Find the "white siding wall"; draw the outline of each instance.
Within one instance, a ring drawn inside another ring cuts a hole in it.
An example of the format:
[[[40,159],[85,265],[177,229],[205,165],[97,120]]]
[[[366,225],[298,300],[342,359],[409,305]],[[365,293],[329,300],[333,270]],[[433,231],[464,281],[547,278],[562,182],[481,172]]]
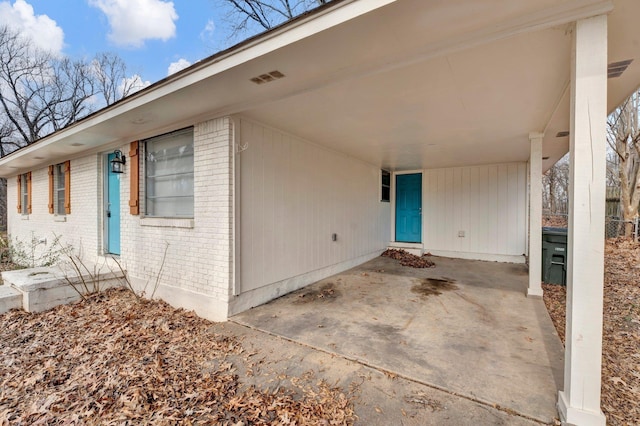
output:
[[[240,166],[240,266],[240,289],[243,293],[281,282],[251,304],[256,304],[285,292],[312,282],[322,274],[285,284],[287,280],[336,265],[335,269],[325,270],[327,275],[349,267],[348,262],[376,255],[387,246],[389,238],[389,203],[380,202],[380,169],[344,155],[326,149],[285,133],[242,118],[237,142],[247,148],[238,154]],[[337,233],[337,241],[332,241],[332,233]]]
[[[83,257],[87,260],[94,261],[100,244],[97,231],[99,202],[98,197],[98,188],[102,180],[95,178],[99,176],[100,162],[100,156],[93,155],[71,161],[71,213],[61,218],[48,213],[48,190],[49,186],[48,167],[32,170],[32,214],[25,216],[18,213],[16,209],[17,199],[17,185],[15,175],[8,178],[7,200],[8,216],[8,233],[10,237],[28,243],[34,238],[38,240],[46,239],[46,244],[37,244],[37,250],[49,250],[56,235],[61,237],[61,241],[65,244],[70,244],[78,251],[82,250]]]
[[[423,223],[424,249],[434,254],[490,260],[524,261],[522,254],[526,253],[526,163],[505,164],[425,170],[423,180]],[[458,237],[459,231],[464,231],[465,237]]]

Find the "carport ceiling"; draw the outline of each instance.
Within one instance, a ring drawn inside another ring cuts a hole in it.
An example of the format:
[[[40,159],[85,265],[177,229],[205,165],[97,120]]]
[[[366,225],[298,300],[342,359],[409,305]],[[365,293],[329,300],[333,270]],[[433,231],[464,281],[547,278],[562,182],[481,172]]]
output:
[[[350,78],[249,111],[251,117],[372,163],[393,169],[414,169],[527,160],[529,155],[528,133],[543,131],[568,84],[570,61],[571,38],[567,24],[552,29],[519,35],[487,44],[356,78]],[[568,129],[568,114],[564,124]]]
[[[349,24],[348,31],[369,31],[358,46],[342,41],[358,39],[349,33],[337,34],[332,42],[338,56],[347,48],[357,64],[351,71],[299,94],[247,111],[254,118],[331,148],[392,170],[403,170],[520,161],[526,161],[529,156],[529,132],[545,132],[544,146],[545,168],[549,167],[568,151],[569,137],[557,137],[558,132],[569,130],[569,103],[572,26],[571,21],[591,7],[607,7],[607,2],[545,1],[528,2],[488,1],[484,2],[404,0],[387,6],[362,19],[361,25]],[[635,58],[638,54],[639,31],[629,17],[640,16],[640,1],[617,1],[609,22],[611,61]],[[609,108],[613,110],[640,82],[640,61],[636,61],[620,78],[610,80]],[[386,59],[367,66],[362,65],[374,50]],[[310,65],[323,62],[318,49],[311,49]],[[390,42],[396,45],[391,51],[381,47]],[[285,66],[277,68],[285,73],[292,72]]]

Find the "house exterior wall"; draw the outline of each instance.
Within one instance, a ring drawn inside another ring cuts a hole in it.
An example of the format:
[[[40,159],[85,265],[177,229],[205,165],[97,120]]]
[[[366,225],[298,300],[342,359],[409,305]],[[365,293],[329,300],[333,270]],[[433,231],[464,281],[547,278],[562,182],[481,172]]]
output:
[[[194,310],[201,316],[214,320],[226,320],[228,313],[228,305],[233,279],[233,162],[232,125],[229,118],[224,117],[196,124],[194,130],[194,219],[144,218],[144,168],[141,166],[140,189],[141,215],[131,215],[129,211],[130,179],[130,166],[120,175],[121,251],[119,261],[126,270],[133,286],[150,298],[152,294],[175,306]],[[106,164],[104,154],[93,154],[71,161],[71,213],[61,218],[48,213],[48,167],[32,171],[32,214],[26,216],[16,213],[17,197],[17,185],[15,176],[8,179],[8,202],[11,209],[8,216],[8,232],[12,238],[28,243],[33,239],[48,241],[37,245],[39,253],[50,247],[56,235],[60,235],[63,244],[71,244],[84,260],[94,262],[105,257],[103,245],[104,196],[103,177]],[[118,147],[128,157],[129,144]]]
[[[94,261],[100,244],[96,229],[98,225],[98,214],[100,203],[98,197],[98,189],[101,184],[100,173],[98,172],[101,168],[99,155],[90,155],[82,158],[71,160],[71,183],[70,187],[71,199],[71,213],[64,216],[56,216],[48,212],[49,192],[49,184],[48,167],[32,170],[32,213],[28,215],[22,215],[16,212],[17,198],[17,185],[15,176],[9,177],[7,181],[8,234],[14,242],[19,241],[30,247],[32,239],[43,241],[35,245],[36,256],[40,256],[44,252],[54,250],[53,243],[57,235],[60,237],[61,243],[71,245],[75,250],[90,260]]]
[[[144,161],[141,162],[140,197],[141,212],[139,216],[129,214],[129,191],[128,176],[126,183],[121,185],[121,204],[122,208],[121,231],[121,256],[134,285],[150,296],[154,291],[155,283],[160,273],[159,285],[154,294],[172,305],[195,310],[199,315],[212,320],[226,320],[228,312],[227,307],[233,280],[233,208],[233,177],[232,122],[227,116],[196,124],[194,128],[194,219],[182,219],[144,218]],[[128,152],[128,146],[122,146],[122,152]]]
[[[371,259],[387,247],[391,233],[391,204],[380,201],[381,181],[379,168],[243,117],[222,117],[194,125],[194,219],[149,218],[144,216],[144,164],[141,160],[140,199],[141,215],[129,214],[129,166],[121,176],[121,262],[134,286],[149,296],[159,297],[176,306],[192,309],[205,318],[219,320]],[[526,249],[526,163],[423,170],[423,249],[437,255],[491,260],[522,261]],[[9,235],[24,241],[47,239],[37,249],[47,249],[57,234],[83,254],[83,258],[94,261],[103,255],[103,178],[105,163],[104,153],[71,160],[71,213],[62,218],[48,213],[48,168],[32,170],[32,214],[25,216],[16,213],[17,188],[16,177],[8,178]],[[119,147],[126,155],[129,144]]]
[[[484,260],[516,262],[524,262],[524,254],[527,250],[526,195],[527,163],[504,164],[436,169],[423,171],[423,222],[424,250],[437,255]],[[464,232],[464,237],[459,236],[460,231]]]
[[[240,151],[238,155],[240,211],[238,224],[240,247],[237,296],[232,303],[231,312],[239,312],[330,275],[352,267],[380,254],[387,246],[389,239],[390,203],[380,202],[381,179],[379,168],[245,118],[240,118],[236,138]],[[334,233],[338,236],[336,241],[331,241]]]

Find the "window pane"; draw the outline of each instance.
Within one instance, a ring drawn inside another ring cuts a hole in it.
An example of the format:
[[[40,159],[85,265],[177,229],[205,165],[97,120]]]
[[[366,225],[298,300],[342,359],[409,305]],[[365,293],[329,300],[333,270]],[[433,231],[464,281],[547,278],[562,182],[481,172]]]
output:
[[[64,163],[56,164],[55,171],[55,197],[54,201],[55,211],[57,215],[65,215],[66,213],[64,204],[65,202],[65,182]]]
[[[390,201],[390,188],[388,187],[382,187],[382,200],[380,201],[384,201],[386,202]]]
[[[57,183],[56,188],[64,190],[65,185],[64,178],[64,164],[59,164],[57,165],[56,166],[56,174],[57,180],[56,178]]]
[[[145,141],[146,211],[147,216],[166,217],[193,217],[194,194],[193,173],[193,128],[183,130],[153,138]]]
[[[389,202],[390,200],[390,172],[385,170],[381,170],[381,201],[385,202]]]
[[[21,213],[24,214],[28,214],[28,194],[27,179],[27,175],[23,174],[21,177]]]
[[[65,195],[64,188],[63,190],[59,190],[57,191],[56,200],[56,213],[59,215],[64,215],[66,214],[64,205],[65,201]]]
[[[382,185],[386,186],[390,186],[390,172],[383,170],[382,171]]]
[[[147,204],[147,211],[154,212],[149,216],[166,217],[193,217],[193,196],[189,197],[185,197],[177,198],[169,197],[152,199],[148,199]]]

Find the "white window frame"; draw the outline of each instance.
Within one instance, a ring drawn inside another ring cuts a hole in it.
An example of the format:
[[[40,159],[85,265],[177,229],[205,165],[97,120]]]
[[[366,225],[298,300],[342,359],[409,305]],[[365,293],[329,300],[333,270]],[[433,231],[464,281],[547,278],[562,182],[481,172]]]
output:
[[[194,128],[190,127],[147,139],[142,141],[144,164],[144,211],[143,218],[193,219],[194,215],[194,153]],[[171,144],[171,138],[175,138],[176,144],[173,148],[184,147],[184,140],[186,135],[190,135],[190,149],[186,149],[187,155],[180,154],[176,156],[172,153],[173,158],[191,159],[190,170],[183,170],[172,174],[165,171],[160,175],[151,175],[152,169],[150,162],[152,158],[164,160],[162,151],[154,152],[151,147],[154,142],[162,142]],[[191,190],[170,193],[163,195],[157,195],[153,187],[153,179],[165,178],[165,183],[172,180],[177,183],[176,187],[185,186]],[[157,212],[154,205],[159,200],[170,200],[173,204],[173,211],[167,211],[166,204],[163,212]],[[178,211],[181,204],[184,208],[185,203],[190,203],[186,213]]]

